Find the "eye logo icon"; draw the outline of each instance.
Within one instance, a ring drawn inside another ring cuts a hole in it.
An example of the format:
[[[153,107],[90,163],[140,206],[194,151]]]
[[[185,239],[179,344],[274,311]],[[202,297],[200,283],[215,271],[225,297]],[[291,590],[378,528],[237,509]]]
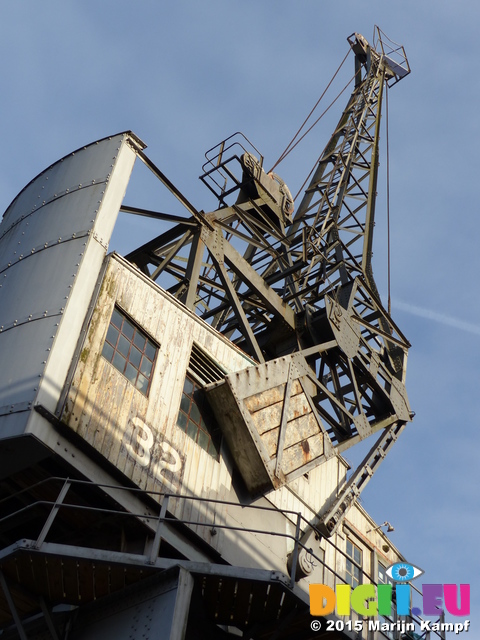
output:
[[[405,583],[415,579],[424,573],[424,571],[417,567],[413,565],[406,563],[395,563],[386,569],[386,574],[392,579],[396,582]]]
[[[397,616],[439,616],[445,611],[454,616],[468,616],[470,612],[470,584],[422,584],[422,590],[416,589],[421,599],[422,609],[412,606],[412,588],[410,582],[422,575],[424,571],[418,567],[405,562],[397,562],[386,568],[386,574],[394,584],[383,581],[377,584],[361,583],[352,590],[349,584],[338,583],[335,587],[335,592],[330,586],[323,584],[309,584],[310,600],[310,612],[312,616],[324,616],[335,611],[340,616],[349,616],[352,609],[361,616],[372,617],[376,616],[391,617],[394,604]],[[409,629],[401,627],[401,632],[413,630],[417,622],[403,623],[410,625]],[[469,621],[465,621],[466,628],[460,622],[454,629],[464,630],[468,628]],[[376,626],[374,630],[385,630]],[[392,631],[398,627],[392,627]],[[447,629],[453,630],[453,626]]]

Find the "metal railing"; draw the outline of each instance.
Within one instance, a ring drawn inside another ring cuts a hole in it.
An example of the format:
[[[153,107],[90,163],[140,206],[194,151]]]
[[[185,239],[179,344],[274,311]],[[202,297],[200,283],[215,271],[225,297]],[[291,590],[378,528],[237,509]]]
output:
[[[204,527],[215,530],[239,531],[246,534],[285,538],[293,543],[290,577],[285,586],[294,589],[296,581],[296,571],[299,554],[304,551],[312,562],[321,565],[323,569],[324,582],[334,589],[337,584],[346,584],[346,576],[339,573],[309,547],[302,543],[302,539],[310,531],[325,543],[325,552],[333,550],[335,559],[338,553],[344,561],[354,562],[347,554],[332,541],[323,537],[320,531],[299,512],[271,507],[256,505],[245,505],[234,502],[166,492],[149,491],[131,487],[126,487],[58,477],[51,477],[0,500],[0,512],[4,511],[9,500],[18,499],[29,493],[37,494],[47,485],[59,482],[60,488],[54,500],[34,499],[31,503],[0,518],[0,531],[10,521],[20,517],[23,523],[29,511],[41,507],[47,508],[48,514],[32,546],[37,551],[41,550],[61,510],[76,510],[108,516],[131,518],[148,525],[153,535],[151,543],[144,551],[143,560],[146,565],[154,565],[160,553],[161,543],[165,527],[167,523],[192,527]],[[141,497],[150,496],[160,505],[158,516],[107,507],[101,507],[65,502],[72,487],[84,487],[88,489],[124,491]],[[219,512],[215,509],[222,506],[269,513],[281,514],[291,522],[294,533],[275,531],[219,522]],[[172,499],[189,501],[211,507],[212,519],[203,521],[176,517],[169,512],[169,504]],[[425,630],[423,633],[405,634],[398,628],[393,632],[379,630],[380,635],[391,640],[403,639],[424,640],[445,639],[445,632]],[[414,623],[416,629],[420,629],[421,617],[412,615],[398,617],[384,619],[390,623],[397,622]],[[366,572],[360,565],[354,563],[361,571],[361,583],[379,584],[377,580]],[[421,597],[421,591],[411,584],[414,593]],[[443,615],[435,622],[444,622]]]

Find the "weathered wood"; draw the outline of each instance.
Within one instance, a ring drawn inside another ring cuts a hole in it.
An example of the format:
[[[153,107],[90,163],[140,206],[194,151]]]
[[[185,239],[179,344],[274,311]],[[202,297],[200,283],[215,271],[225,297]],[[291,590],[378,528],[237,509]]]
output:
[[[240,370],[252,364],[252,360],[237,349],[227,340],[153,283],[139,275],[137,271],[113,256],[109,261],[100,290],[98,299],[67,395],[62,420],[103,455],[138,486],[152,490],[181,491],[183,475],[186,471],[184,450],[189,439],[176,425],[183,385],[193,339],[207,349],[225,370]],[[159,346],[148,398],[141,393],[101,355],[113,308],[116,303]],[[198,451],[197,455],[190,457],[188,468],[189,484],[200,495],[215,494],[221,475],[212,471],[219,464],[191,440],[186,449]],[[175,484],[171,480],[175,461],[182,461],[176,472]],[[228,490],[232,478],[221,476]],[[143,444],[148,448],[147,455],[142,454]],[[175,460],[172,456],[169,446],[175,450]]]
[[[310,469],[316,464],[322,464],[330,455],[330,450],[324,446],[325,430],[308,394],[308,386],[302,382],[306,373],[302,367],[298,367],[294,356],[287,356],[227,375],[225,384],[212,384],[207,387],[207,393],[237,464],[249,489],[254,493],[265,488],[266,477],[273,488],[277,488],[286,482],[288,474],[300,472],[303,463]],[[287,463],[283,465],[283,456],[288,449]],[[291,383],[287,384],[290,369],[292,373]],[[281,423],[286,427],[282,435]],[[261,465],[266,469],[265,475]]]
[[[278,402],[282,402],[285,394],[285,383],[272,388],[267,388],[260,392],[244,398],[244,402],[247,409],[252,413],[263,409]],[[302,389],[297,379],[292,381],[292,388],[291,393],[292,397],[302,392]]]
[[[323,436],[319,431],[318,425],[312,413],[287,423],[286,436],[284,446],[284,450],[297,444],[317,434],[322,440]],[[277,455],[277,447],[279,427],[265,433],[262,437],[264,443],[271,458]]]
[[[284,450],[282,462],[282,469],[285,476],[306,465],[323,455],[323,436],[317,434],[307,439],[300,442]],[[270,465],[273,466],[274,459]]]
[[[252,414],[252,419],[260,435],[270,430],[279,426],[284,402],[278,402]],[[287,414],[287,421],[289,422],[311,412],[310,406],[304,393],[291,397]]]
[[[235,389],[235,393],[239,400],[243,400],[286,383],[287,379],[288,366],[293,357],[286,356],[255,366],[251,366],[243,370],[229,376],[230,382]]]

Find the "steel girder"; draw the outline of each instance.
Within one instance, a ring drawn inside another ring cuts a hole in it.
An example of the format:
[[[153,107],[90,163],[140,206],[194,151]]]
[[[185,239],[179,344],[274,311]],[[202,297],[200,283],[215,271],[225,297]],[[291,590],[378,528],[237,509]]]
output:
[[[348,39],[355,56],[355,87],[333,134],[323,152],[296,215],[292,218],[292,200],[287,188],[278,177],[263,170],[263,157],[257,158],[247,140],[231,137],[209,152],[202,179],[219,198],[220,208],[208,214],[196,211],[188,201],[186,205],[192,216],[126,256],[153,279],[163,283],[170,277],[170,292],[261,363],[299,351],[310,369],[310,392],[333,445],[342,450],[382,428],[412,419],[404,384],[408,343],[381,302],[373,276],[371,263],[376,194],[381,103],[384,86],[398,81],[410,71],[402,47],[400,64],[394,63],[381,38],[374,49],[357,33]],[[237,201],[228,202],[237,193]]]

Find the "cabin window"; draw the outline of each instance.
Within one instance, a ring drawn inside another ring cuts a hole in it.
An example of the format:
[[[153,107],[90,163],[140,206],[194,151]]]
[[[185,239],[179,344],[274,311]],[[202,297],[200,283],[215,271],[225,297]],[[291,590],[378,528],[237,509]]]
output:
[[[354,588],[362,583],[362,565],[363,557],[362,550],[358,547],[350,540],[347,537],[346,546],[346,582]]]
[[[395,585],[395,581],[389,576],[388,576],[386,572],[386,568],[380,563],[378,563],[378,583],[381,584],[390,584]]]
[[[203,390],[200,385],[187,375],[185,379],[180,408],[177,419],[177,426],[183,431],[216,460],[219,458],[219,449],[220,439],[218,429],[213,414],[207,401]]]
[[[139,327],[134,324],[121,310],[115,307],[113,311],[103,348],[102,355],[117,369],[144,395],[148,395],[158,348]]]

